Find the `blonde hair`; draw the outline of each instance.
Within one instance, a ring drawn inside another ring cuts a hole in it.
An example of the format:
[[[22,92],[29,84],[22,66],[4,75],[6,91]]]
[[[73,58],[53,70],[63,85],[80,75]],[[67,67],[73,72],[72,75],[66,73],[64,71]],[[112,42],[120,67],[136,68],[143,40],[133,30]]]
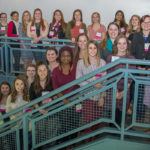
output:
[[[99,20],[99,25],[100,23],[100,14],[98,12],[94,12],[91,17],[92,27],[94,23],[93,22],[93,16],[96,14],[98,16]]]
[[[90,65],[91,65],[89,58],[89,46],[90,44],[94,44],[95,45],[97,49],[97,53],[96,57],[97,61],[97,66],[100,66],[100,52],[99,51],[97,42],[93,40],[89,40],[87,44],[87,49],[86,47],[85,53],[83,59],[84,66],[87,67]]]
[[[136,17],[137,18],[139,22],[138,23],[138,27],[135,32],[138,32],[141,30],[140,21],[140,16],[136,15],[133,15],[130,20],[129,23],[129,25],[127,29],[127,35],[129,33],[130,34],[135,33],[133,32],[133,28],[132,21],[133,17]]]
[[[31,20],[31,15],[29,11],[27,10],[23,12],[22,17],[22,21],[23,29],[22,30],[23,34],[25,34],[26,36],[27,32],[27,27],[26,23],[24,19],[24,14],[27,13],[29,14],[29,23]]]

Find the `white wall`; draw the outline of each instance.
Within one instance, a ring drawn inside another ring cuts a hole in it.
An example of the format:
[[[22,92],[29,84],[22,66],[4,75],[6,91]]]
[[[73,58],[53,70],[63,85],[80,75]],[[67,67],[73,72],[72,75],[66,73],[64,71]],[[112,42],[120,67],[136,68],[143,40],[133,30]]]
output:
[[[84,21],[87,25],[91,23],[91,16],[92,12],[97,11],[101,14],[101,20],[102,24],[108,25],[109,23],[110,22],[114,20],[114,16],[116,11],[120,9],[124,11],[127,24],[130,18],[133,14],[137,14],[141,16],[146,14],[150,14],[150,0],[100,0],[0,0],[0,12],[6,12],[8,15],[8,22],[10,19],[9,15],[12,11],[16,10],[20,13],[20,17],[21,19],[21,15],[24,10],[29,10],[32,14],[35,8],[40,8],[42,9],[44,18],[49,22],[51,22],[53,11],[56,9],[61,9],[64,15],[65,21],[67,22],[71,20],[73,11],[78,8],[82,10],[83,12],[83,19]]]

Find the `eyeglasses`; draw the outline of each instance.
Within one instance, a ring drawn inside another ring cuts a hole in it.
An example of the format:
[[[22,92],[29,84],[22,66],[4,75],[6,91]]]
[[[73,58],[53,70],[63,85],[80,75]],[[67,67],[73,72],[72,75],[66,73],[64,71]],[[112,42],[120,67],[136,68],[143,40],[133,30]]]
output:
[[[6,17],[0,17],[3,18],[8,18]]]
[[[35,70],[26,70],[29,72],[35,72]]]
[[[143,22],[143,24],[150,24],[150,22]]]

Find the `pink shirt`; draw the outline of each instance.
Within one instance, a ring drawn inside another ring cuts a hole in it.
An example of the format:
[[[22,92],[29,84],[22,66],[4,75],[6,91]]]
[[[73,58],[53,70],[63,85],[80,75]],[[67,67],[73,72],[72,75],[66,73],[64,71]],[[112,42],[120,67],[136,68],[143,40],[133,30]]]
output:
[[[101,38],[99,39],[103,38],[106,32],[106,30],[105,26],[101,24],[99,29],[97,31],[93,30],[92,25],[89,25],[88,28],[88,36],[90,40],[98,39],[98,37],[96,37],[97,33],[101,33]]]
[[[79,32],[80,29],[82,29],[82,22],[79,26],[75,25],[74,28],[71,29],[71,37],[73,38],[77,38],[80,33]]]

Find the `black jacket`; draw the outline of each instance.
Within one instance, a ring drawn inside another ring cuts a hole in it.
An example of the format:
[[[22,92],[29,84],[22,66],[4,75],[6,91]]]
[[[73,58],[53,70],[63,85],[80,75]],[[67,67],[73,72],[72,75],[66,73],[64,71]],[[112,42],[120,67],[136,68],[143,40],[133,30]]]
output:
[[[131,45],[131,52],[133,56],[135,56],[136,59],[143,59],[150,60],[150,44],[147,52],[146,52],[144,48],[145,43],[150,43],[150,33],[149,35],[146,42],[144,41],[143,32],[141,31],[139,32],[138,32],[133,35],[133,39]]]

